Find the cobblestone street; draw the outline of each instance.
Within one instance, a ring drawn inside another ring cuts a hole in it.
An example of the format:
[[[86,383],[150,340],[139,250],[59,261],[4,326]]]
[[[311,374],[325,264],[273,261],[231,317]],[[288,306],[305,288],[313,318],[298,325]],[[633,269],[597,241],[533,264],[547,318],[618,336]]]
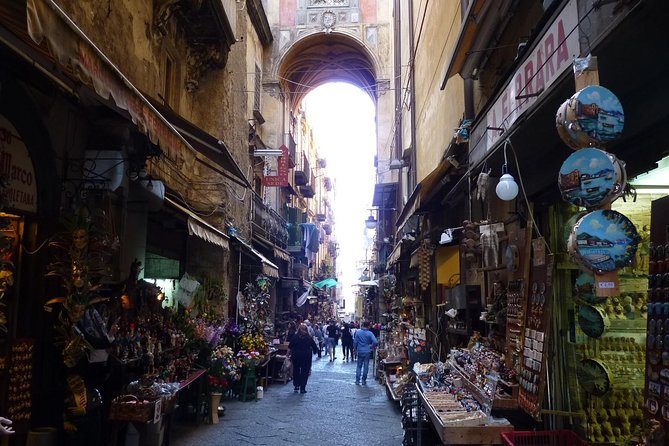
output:
[[[286,384],[278,383],[268,386],[262,400],[246,402],[226,400],[223,404],[227,409],[217,425],[204,424],[196,428],[184,423],[176,422],[173,428],[171,443],[178,446],[225,445],[311,445],[318,446],[341,445],[401,445],[403,436],[400,411],[387,397],[385,387],[372,379],[372,366],[370,361],[369,379],[367,386],[355,385],[355,362],[343,362],[340,355],[333,363],[326,359],[314,359],[312,373],[307,386],[307,394],[294,394],[292,382]]]

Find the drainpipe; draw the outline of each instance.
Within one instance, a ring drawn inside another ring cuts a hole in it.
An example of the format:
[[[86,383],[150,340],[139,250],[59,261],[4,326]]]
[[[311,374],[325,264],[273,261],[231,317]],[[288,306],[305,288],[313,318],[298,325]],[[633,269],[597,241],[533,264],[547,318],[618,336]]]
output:
[[[417,148],[418,144],[416,132],[415,98],[415,75],[414,64],[415,52],[414,17],[413,8],[414,10],[414,0],[409,0],[409,38],[410,52],[409,56],[410,96],[410,106],[411,110],[410,115],[411,136],[412,140],[411,163],[410,175],[408,181],[411,191],[416,186],[417,180],[417,167],[416,163],[417,155]]]
[[[402,31],[401,24],[401,0],[394,0],[394,24],[395,28],[394,39],[394,75],[395,83],[394,87],[395,95],[395,154],[394,159],[401,159],[403,150],[403,118],[402,101],[401,56],[402,50],[401,35]],[[401,210],[404,204],[404,195],[403,174],[401,168],[398,175],[398,186],[399,192],[396,196],[395,208]],[[398,216],[396,211],[394,218]]]

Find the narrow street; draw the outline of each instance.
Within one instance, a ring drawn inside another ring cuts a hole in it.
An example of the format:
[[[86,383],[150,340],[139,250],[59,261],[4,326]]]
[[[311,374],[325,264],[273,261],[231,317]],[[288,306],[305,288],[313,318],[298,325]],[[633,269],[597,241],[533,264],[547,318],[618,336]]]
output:
[[[312,445],[316,446],[339,445],[401,445],[403,436],[400,411],[387,397],[385,387],[371,378],[372,370],[370,361],[370,377],[366,386],[355,386],[355,362],[343,362],[340,355],[333,363],[326,358],[314,359],[312,374],[308,382],[306,394],[293,393],[292,382],[271,384],[266,390],[263,399],[249,402],[228,400],[223,403],[227,409],[217,425],[208,424],[197,427],[179,422],[174,425],[171,443],[179,446],[212,445]]]

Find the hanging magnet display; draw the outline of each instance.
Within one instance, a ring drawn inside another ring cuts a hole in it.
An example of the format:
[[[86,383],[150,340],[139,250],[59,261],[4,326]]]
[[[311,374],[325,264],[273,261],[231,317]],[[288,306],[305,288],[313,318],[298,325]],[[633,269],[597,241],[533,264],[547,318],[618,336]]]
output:
[[[635,257],[640,238],[635,226],[626,216],[616,211],[608,210],[597,210],[587,214],[578,220],[571,233],[568,245],[568,250],[574,262],[589,271],[600,274],[617,270],[629,265]]]
[[[570,148],[581,148],[592,146],[606,145],[620,137],[624,126],[624,112],[621,104],[617,97],[609,90],[598,85],[590,85],[577,92],[567,101],[560,106],[556,115],[556,124],[559,135]]]
[[[566,201],[578,206],[589,208],[603,206],[612,202],[622,195],[626,185],[626,178],[625,163],[617,158],[612,154],[596,148],[584,148],[573,153],[565,160],[559,172],[558,183],[562,198]]]

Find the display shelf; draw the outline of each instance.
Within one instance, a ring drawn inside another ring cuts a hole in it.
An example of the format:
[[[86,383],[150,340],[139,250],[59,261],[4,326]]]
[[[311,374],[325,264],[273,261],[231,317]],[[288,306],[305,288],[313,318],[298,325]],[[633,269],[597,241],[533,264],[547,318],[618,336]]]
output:
[[[445,425],[442,421],[433,405],[428,401],[420,386],[418,392],[419,399],[443,444],[454,445],[489,445],[500,444],[501,433],[504,432],[514,431],[514,426],[505,419],[495,420],[492,422],[488,419],[480,425],[476,426],[467,426]]]
[[[386,375],[385,380],[386,386],[388,393],[389,396],[393,401],[398,402],[401,400],[401,396],[396,393],[395,392],[391,383],[388,375]]]

